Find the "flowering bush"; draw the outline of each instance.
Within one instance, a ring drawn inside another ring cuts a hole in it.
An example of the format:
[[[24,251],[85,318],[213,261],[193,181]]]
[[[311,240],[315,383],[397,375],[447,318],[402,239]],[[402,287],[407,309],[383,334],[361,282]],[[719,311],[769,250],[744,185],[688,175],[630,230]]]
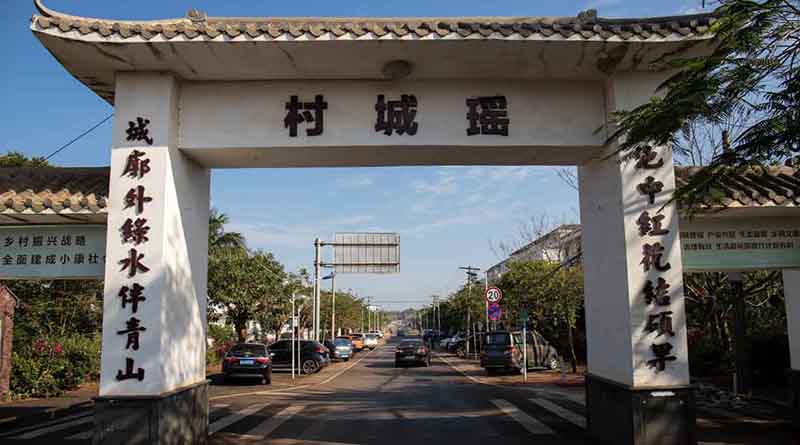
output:
[[[95,379],[99,376],[100,356],[100,336],[89,337],[72,335],[56,339],[38,338],[27,346],[16,347],[12,354],[11,393],[14,398],[58,396],[86,381]]]

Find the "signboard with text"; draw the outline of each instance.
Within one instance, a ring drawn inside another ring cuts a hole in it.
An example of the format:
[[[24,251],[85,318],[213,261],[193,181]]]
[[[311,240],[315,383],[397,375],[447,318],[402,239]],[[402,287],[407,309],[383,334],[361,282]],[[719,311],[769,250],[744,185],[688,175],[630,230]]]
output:
[[[786,217],[766,217],[762,218],[697,218],[681,223],[681,240],[684,271],[720,271],[733,270],[740,271],[760,269],[779,269],[800,267],[800,220]]]
[[[334,261],[332,265],[337,273],[399,273],[400,263],[400,236],[396,233],[336,233],[332,244],[334,248]]]
[[[106,244],[106,227],[102,225],[56,225],[54,226],[20,226],[0,227],[0,279],[102,279],[104,275]]]

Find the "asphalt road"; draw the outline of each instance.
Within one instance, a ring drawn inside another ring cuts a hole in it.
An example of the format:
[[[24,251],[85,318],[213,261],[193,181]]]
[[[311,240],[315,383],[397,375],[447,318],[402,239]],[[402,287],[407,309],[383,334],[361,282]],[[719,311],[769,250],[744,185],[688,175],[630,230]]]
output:
[[[582,429],[570,421],[582,421],[583,405],[554,393],[533,397],[537,393],[476,384],[435,356],[430,367],[394,368],[394,342],[362,357],[349,369],[330,381],[297,390],[280,391],[267,394],[211,400],[211,427],[225,425],[212,436],[212,444],[255,443],[294,444],[439,444],[562,444],[589,444]],[[246,418],[229,425],[224,424],[243,410]]]
[[[320,445],[391,444],[447,444],[470,445],[556,444],[563,445],[592,443],[585,434],[585,410],[581,388],[564,388],[551,384],[513,385],[508,382],[519,377],[489,377],[474,363],[446,355],[434,357],[430,367],[393,368],[396,340],[371,352],[361,352],[350,363],[338,363],[317,374],[292,380],[289,371],[275,372],[271,386],[248,382],[224,382],[213,375],[209,393],[211,444],[316,444]],[[771,445],[799,443],[785,420],[744,416],[720,410],[699,410],[697,425],[700,445]],[[55,419],[33,424],[0,429],[0,443],[47,444],[91,444],[93,409],[87,408]]]

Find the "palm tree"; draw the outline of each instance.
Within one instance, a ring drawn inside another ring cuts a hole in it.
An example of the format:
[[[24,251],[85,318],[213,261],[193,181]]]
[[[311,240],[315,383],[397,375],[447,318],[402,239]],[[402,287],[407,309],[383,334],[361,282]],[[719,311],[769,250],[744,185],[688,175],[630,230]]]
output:
[[[225,232],[224,225],[231,221],[226,214],[220,212],[216,209],[212,208],[210,213],[209,222],[209,240],[208,238],[209,249],[219,249],[223,248],[240,249],[245,249],[245,240],[242,234],[237,232]]]

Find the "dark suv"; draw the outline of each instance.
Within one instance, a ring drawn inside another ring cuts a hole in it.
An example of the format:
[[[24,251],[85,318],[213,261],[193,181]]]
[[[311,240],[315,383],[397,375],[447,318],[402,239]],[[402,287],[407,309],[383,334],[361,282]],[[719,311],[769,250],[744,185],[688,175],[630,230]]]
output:
[[[300,349],[299,363],[295,363],[304,374],[312,374],[317,372],[329,365],[331,360],[329,351],[325,346],[318,342],[309,340],[299,340]],[[292,363],[292,349],[291,340],[282,340],[270,345],[270,350],[272,357],[272,364],[275,369],[291,369]],[[297,349],[294,354],[298,354]]]
[[[240,343],[235,345],[226,353],[222,363],[222,370],[226,380],[235,377],[247,377],[251,378],[256,377],[263,379],[264,384],[271,384],[272,361],[270,357],[270,352],[266,345],[259,343]]]
[[[521,332],[493,331],[484,334],[484,348],[481,354],[481,367],[485,368],[490,375],[502,371],[521,371],[523,366],[523,341]],[[528,332],[527,333],[527,368],[543,368],[554,369],[558,368],[560,361],[556,350],[537,332]]]

